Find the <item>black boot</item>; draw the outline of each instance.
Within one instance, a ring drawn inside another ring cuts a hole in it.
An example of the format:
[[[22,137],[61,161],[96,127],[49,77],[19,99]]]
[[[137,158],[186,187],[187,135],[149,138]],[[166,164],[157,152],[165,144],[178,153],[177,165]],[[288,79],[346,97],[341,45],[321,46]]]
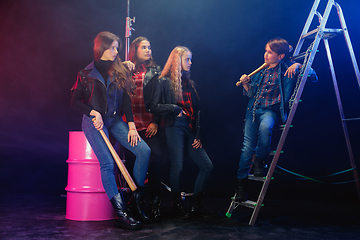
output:
[[[181,197],[181,192],[176,192],[174,193],[173,194],[173,215],[178,218],[190,218],[188,211],[185,208],[183,204],[182,195]]]
[[[262,158],[256,157],[254,161],[253,167],[254,171],[254,176],[257,177],[264,177],[265,173],[264,172],[264,160],[266,159]]]
[[[137,229],[141,229],[142,225],[139,221],[137,221],[131,217],[131,216],[126,213],[122,197],[120,193],[118,193],[110,200],[113,207],[116,210],[115,223],[117,225],[120,227],[128,229],[133,229],[133,230]]]
[[[153,222],[161,222],[162,220],[162,216],[160,212],[160,207],[161,201],[159,196],[152,196],[151,198],[150,196],[151,213],[151,215]]]
[[[144,191],[144,187],[138,187],[138,189],[133,192],[132,191],[132,195],[129,201],[127,206],[127,210],[135,219],[140,221],[145,224],[151,222],[150,218],[145,215],[143,206],[144,204],[143,199]]]
[[[235,190],[235,201],[242,202],[247,200],[247,178],[242,178],[244,179],[237,179],[237,186]]]
[[[200,192],[193,195],[192,195],[191,199],[190,208],[190,213],[189,211],[190,217],[213,217],[217,216],[217,214],[216,212],[212,212],[208,210],[207,211],[203,205],[202,206],[202,201],[204,193],[205,192]]]

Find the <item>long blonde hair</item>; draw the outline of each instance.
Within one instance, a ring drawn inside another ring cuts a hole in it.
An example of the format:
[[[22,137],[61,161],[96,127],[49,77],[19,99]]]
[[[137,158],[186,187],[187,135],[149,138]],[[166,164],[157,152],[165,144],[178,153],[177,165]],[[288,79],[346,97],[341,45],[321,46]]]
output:
[[[191,53],[191,51],[187,48],[183,46],[178,46],[174,48],[170,54],[162,72],[159,78],[165,77],[169,77],[171,81],[171,87],[174,93],[176,102],[177,101],[182,100],[182,88],[181,81],[182,73],[181,58],[183,54],[188,52]],[[183,74],[185,74],[188,79],[189,77],[189,72],[184,71]]]

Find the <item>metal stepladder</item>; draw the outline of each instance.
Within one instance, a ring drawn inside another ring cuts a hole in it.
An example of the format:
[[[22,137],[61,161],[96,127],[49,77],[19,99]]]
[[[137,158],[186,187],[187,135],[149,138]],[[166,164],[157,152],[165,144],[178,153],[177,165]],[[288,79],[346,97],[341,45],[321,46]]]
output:
[[[297,83],[293,95],[290,100],[290,112],[288,118],[284,127],[274,155],[266,177],[264,178],[256,177],[249,175],[248,179],[252,180],[263,181],[263,185],[257,201],[236,202],[234,196],[226,215],[227,217],[231,217],[233,210],[240,205],[247,207],[252,208],[253,212],[250,220],[249,225],[254,226],[265,196],[268,187],[274,171],[292,121],[304,87],[312,64],[320,42],[322,39],[324,42],[326,51],[336,95],[340,115],[347,148],[358,195],[360,199],[360,185],[353,155],[346,123],[346,121],[355,120],[360,120],[360,118],[345,119],[333,63],[330,51],[328,40],[336,35],[343,34],[348,48],[359,87],[360,87],[360,75],[358,66],[350,39],[348,31],[340,5],[333,0],[328,0],[323,16],[317,11],[320,1],[321,0],[315,0],[302,32],[293,55],[292,60],[304,59]],[[341,29],[334,29],[325,27],[332,8],[334,7],[337,9],[337,13],[341,24]],[[305,52],[299,53],[302,47],[305,39],[315,39]],[[309,32],[309,29],[315,15],[318,17],[320,25],[315,29]]]

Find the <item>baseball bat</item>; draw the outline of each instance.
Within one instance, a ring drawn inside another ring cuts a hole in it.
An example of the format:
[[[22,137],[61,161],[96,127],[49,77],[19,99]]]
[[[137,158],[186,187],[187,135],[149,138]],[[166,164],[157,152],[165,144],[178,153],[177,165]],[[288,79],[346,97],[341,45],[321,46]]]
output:
[[[127,170],[125,166],[120,158],[113,147],[103,130],[99,130],[99,131],[103,138],[113,157],[121,173],[125,179],[131,190],[134,191],[138,188],[137,187]],[[93,121],[95,121],[95,118],[93,118]]]
[[[248,75],[248,77],[250,77],[257,73],[263,69],[269,66],[269,64],[267,63],[262,64],[259,68],[258,68]],[[243,81],[238,81],[236,84],[236,86],[240,86],[242,82]]]

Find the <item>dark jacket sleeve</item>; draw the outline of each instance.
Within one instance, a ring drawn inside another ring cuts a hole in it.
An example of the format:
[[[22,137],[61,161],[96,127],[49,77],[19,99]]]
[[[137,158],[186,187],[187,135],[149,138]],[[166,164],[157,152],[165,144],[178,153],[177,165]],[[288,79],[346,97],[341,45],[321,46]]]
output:
[[[84,105],[83,98],[84,100],[85,91],[84,87],[81,83],[80,77],[78,74],[77,80],[71,89],[71,95],[72,93],[71,100],[71,106],[75,109],[88,116],[90,116],[90,112],[94,109],[93,108],[85,104]]]
[[[150,112],[151,112],[158,115],[166,115],[171,114],[178,115],[182,110],[182,108],[175,104],[175,97],[170,87],[169,79],[165,78],[162,78],[157,81],[154,87],[154,93],[152,103],[150,108]]]
[[[134,122],[132,110],[131,105],[131,100],[129,95],[124,89],[123,94],[122,105],[123,111],[125,115],[127,123],[128,122]]]

